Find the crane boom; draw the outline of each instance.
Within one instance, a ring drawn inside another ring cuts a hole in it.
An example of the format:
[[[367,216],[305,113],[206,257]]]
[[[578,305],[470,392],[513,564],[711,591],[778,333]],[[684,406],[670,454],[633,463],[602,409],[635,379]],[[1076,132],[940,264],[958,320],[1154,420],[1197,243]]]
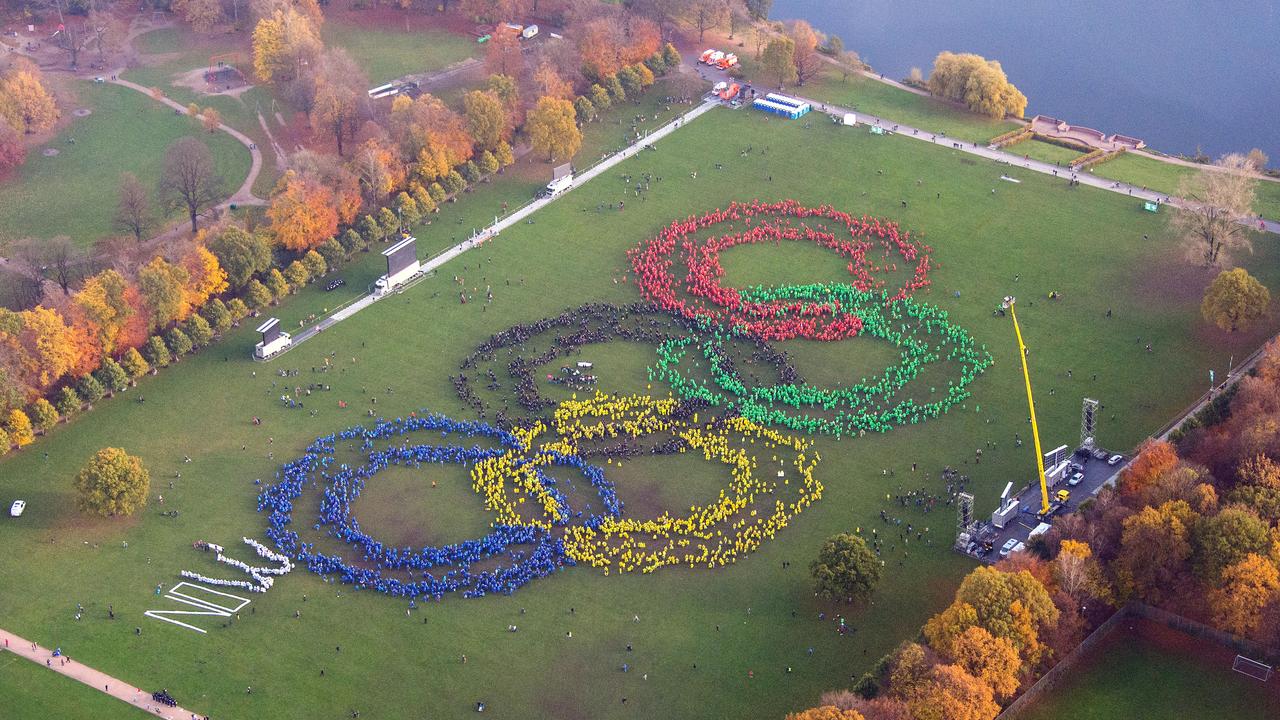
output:
[[[1014,300],[1010,297],[1008,304],[1015,328],[1028,402],[1030,422],[1032,426],[1033,437],[1041,494],[1042,505],[1041,510],[1042,514],[1048,512],[1050,506],[1042,452],[1028,367],[1026,357],[1027,349],[1023,341],[1014,306]]]

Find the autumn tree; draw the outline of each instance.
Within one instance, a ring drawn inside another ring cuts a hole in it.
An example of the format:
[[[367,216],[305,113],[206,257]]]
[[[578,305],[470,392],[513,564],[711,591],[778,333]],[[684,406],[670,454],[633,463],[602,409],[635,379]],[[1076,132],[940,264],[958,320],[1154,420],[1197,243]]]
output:
[[[1021,665],[1018,651],[1008,639],[995,637],[984,628],[975,626],[968,628],[957,637],[951,657],[956,665],[991,688],[995,698],[1006,699],[1014,696],[1019,686],[1018,669]]]
[[[1108,600],[1110,595],[1104,579],[1101,566],[1093,555],[1092,550],[1088,544],[1079,540],[1065,539],[1060,544],[1059,552],[1053,563],[1053,574],[1059,588],[1068,595],[1077,600],[1090,597]]]
[[[199,215],[217,202],[222,197],[223,179],[218,175],[212,154],[205,143],[193,137],[184,137],[173,142],[166,150],[159,183],[160,196],[167,207],[171,209],[183,208],[190,219],[193,234],[197,229],[197,220]]]
[[[1124,520],[1120,552],[1112,565],[1120,590],[1126,594],[1135,594],[1147,602],[1158,602],[1175,589],[1175,582],[1186,570],[1186,564],[1191,555],[1190,533],[1197,517],[1185,501],[1172,501],[1157,507],[1146,507]]]
[[[148,324],[150,329],[162,328],[174,321],[184,319],[190,310],[187,294],[185,289],[190,276],[187,270],[179,265],[168,262],[162,257],[156,256],[138,271],[138,286],[146,303],[148,315]]]
[[[687,11],[691,24],[699,32],[699,44],[703,41],[706,30],[722,28],[729,20],[730,8],[728,0],[691,0],[688,6]]]
[[[1179,461],[1176,450],[1171,443],[1163,440],[1149,440],[1140,447],[1137,456],[1122,471],[1119,477],[1118,488],[1123,496],[1130,498],[1137,498],[1162,475],[1176,467]]]
[[[928,82],[929,89],[936,95],[961,103],[976,113],[999,119],[1009,115],[1020,117],[1025,113],[1027,99],[1007,78],[999,62],[986,59],[976,54],[963,53],[959,54],[943,51],[936,57]]]
[[[811,708],[797,713],[789,713],[785,716],[786,720],[866,720],[862,714],[854,710],[843,710],[834,706],[828,705]]]
[[[492,34],[485,50],[484,60],[486,69],[489,73],[511,77],[519,74],[523,67],[523,57],[518,34],[513,30],[500,25]]]
[[[1249,151],[1245,157],[1245,161],[1249,169],[1259,173],[1265,171],[1269,161],[1269,157],[1265,152],[1258,148],[1254,148]]]
[[[171,9],[182,15],[183,19],[187,21],[197,33],[210,33],[223,15],[222,3],[218,0],[172,0]]]
[[[255,73],[262,82],[277,84],[294,80],[300,76],[303,68],[311,62],[323,48],[314,20],[290,7],[275,10],[270,17],[264,17],[258,21],[252,36],[253,64]]]
[[[468,133],[477,146],[486,149],[495,148],[499,142],[509,139],[509,130],[505,107],[497,95],[489,91],[473,90],[465,94],[463,100]]]
[[[779,86],[794,82],[798,79],[795,63],[796,45],[792,38],[783,36],[775,38],[769,41],[761,58],[761,66],[769,75],[776,79]]]
[[[917,696],[910,700],[909,704],[914,720],[993,720],[1000,712],[1000,707],[995,701],[992,688],[956,665],[936,665],[931,669],[928,681]]]
[[[1169,214],[1169,230],[1186,244],[1189,256],[1209,267],[1229,263],[1231,254],[1237,251],[1253,252],[1248,228],[1239,221],[1253,215],[1256,182],[1249,174],[1246,159],[1236,153],[1222,157],[1216,164],[1215,168],[1198,172],[1185,177],[1179,182],[1177,193],[1191,202]]]
[[[310,121],[313,128],[327,132],[334,137],[339,157],[343,155],[344,141],[354,136],[360,120],[363,106],[367,101],[366,91],[368,80],[359,65],[341,47],[324,51],[315,64],[313,104],[310,115]]]
[[[820,57],[817,49],[818,45],[818,35],[808,23],[802,20],[798,20],[791,23],[788,33],[794,44],[792,63],[796,74],[796,83],[801,86],[818,75],[824,61]]]
[[[553,97],[543,97],[529,114],[525,127],[534,150],[541,153],[546,153],[549,160],[570,158],[578,151],[582,140],[581,133],[576,123],[576,115],[571,101]]]
[[[137,242],[141,242],[143,235],[151,226],[154,220],[147,191],[135,175],[130,172],[122,172],[119,181],[119,197],[113,223],[118,230],[132,234]]]
[[[220,113],[214,107],[205,107],[201,114],[201,118],[202,126],[206,132],[212,133],[218,130],[222,124]]]
[[[0,118],[8,122],[14,129],[24,133],[37,133],[51,128],[58,119],[60,114],[52,94],[46,89],[39,69],[28,60],[21,58],[13,62],[9,70],[0,76]]]
[[[572,84],[562,78],[559,72],[549,63],[544,62],[532,73],[531,80],[533,89],[532,94],[537,97],[552,97],[566,99],[572,98],[573,92]]]
[[[151,368],[149,364],[146,360],[136,348],[130,347],[121,355],[119,363],[131,379],[137,379],[150,372]]]
[[[220,268],[226,272],[226,280],[232,288],[241,288],[256,274],[270,267],[272,259],[271,249],[268,241],[259,235],[249,233],[239,228],[232,226],[222,230],[210,240],[207,247],[217,258]]]
[[[1265,557],[1256,553],[1248,553],[1239,560],[1226,567],[1221,574],[1221,582],[1209,589],[1209,603],[1214,622],[1217,626],[1241,636],[1246,635],[1257,627],[1261,619],[1262,609],[1275,600],[1280,592],[1280,573],[1272,562]]]
[[[285,249],[295,252],[301,252],[314,248],[337,233],[338,218],[334,203],[333,191],[328,187],[299,176],[291,170],[280,181],[278,192],[273,197],[267,211],[276,240]]]
[[[78,505],[82,511],[108,517],[131,514],[146,505],[150,486],[150,475],[138,457],[130,455],[120,448],[107,447],[98,451],[81,470],[75,480]]]
[[[474,151],[474,143],[467,131],[465,119],[429,93],[424,93],[414,100],[402,96],[393,101],[390,119],[391,133],[398,144],[402,157],[414,160],[414,172],[426,182],[447,176],[455,168],[470,159]]]
[[[37,399],[32,404],[29,413],[37,432],[42,434],[46,433],[54,427],[58,421],[59,415],[57,411],[52,404],[46,399],[42,397]]]
[[[10,170],[19,166],[26,160],[26,148],[19,130],[0,117],[0,177]],[[0,105],[6,101],[0,96]]]
[[[982,566],[967,575],[956,592],[952,605],[927,623],[924,632],[931,645],[945,654],[954,654],[954,642],[970,626],[983,627],[994,636],[1007,639],[1015,646],[1028,665],[1036,665],[1042,657],[1043,647],[1039,637],[1041,632],[1056,625],[1060,614],[1044,585],[1027,571],[1007,572]]]
[[[915,642],[904,642],[894,652],[889,663],[888,686],[895,697],[908,700],[918,695],[928,681],[929,663],[923,647]]]
[[[34,430],[29,416],[20,409],[14,408],[9,413],[4,428],[7,433],[9,442],[21,448],[34,442]]]
[[[1202,301],[1201,310],[1204,318],[1223,330],[1234,332],[1251,324],[1265,315],[1270,303],[1270,291],[1242,267],[1221,271],[1206,290]]]
[[[882,575],[882,564],[862,538],[854,534],[842,533],[828,539],[811,565],[810,570],[815,582],[815,592],[819,597],[851,603],[868,599]]]

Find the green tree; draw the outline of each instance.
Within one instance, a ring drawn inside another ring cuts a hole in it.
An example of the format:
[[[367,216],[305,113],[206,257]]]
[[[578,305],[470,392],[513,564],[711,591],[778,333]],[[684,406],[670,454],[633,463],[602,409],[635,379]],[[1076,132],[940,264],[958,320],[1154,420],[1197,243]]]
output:
[[[573,102],[576,115],[583,123],[595,119],[596,115],[596,111],[594,106],[588,98],[584,96],[579,96]]]
[[[406,192],[402,191],[397,197],[395,202],[398,215],[406,226],[412,226],[418,222],[420,215],[416,201]]]
[[[848,603],[867,600],[882,576],[882,566],[880,561],[862,538],[854,534],[842,533],[829,538],[822,547],[817,558],[809,567],[815,582],[815,591],[818,596]]]
[[[481,181],[482,175],[477,164],[473,160],[469,160],[462,165],[462,169],[460,173],[469,185],[473,185]]]
[[[174,359],[177,360],[193,351],[194,344],[190,337],[180,328],[174,327],[169,330],[165,335],[166,345],[170,351]]]
[[[278,268],[272,268],[265,276],[264,284],[271,294],[273,300],[278,300],[286,296],[290,290],[289,284]]]
[[[463,99],[468,131],[477,146],[486,149],[495,147],[497,143],[506,139],[508,124],[505,105],[497,94],[489,91],[474,90],[465,94]]]
[[[209,242],[207,247],[217,258],[222,268],[227,274],[227,280],[232,288],[243,288],[254,275],[271,267],[272,255],[270,243],[263,236],[249,233],[237,227],[231,226],[222,231]]]
[[[6,455],[11,449],[14,443],[13,443],[7,430],[0,426],[0,456]]]
[[[189,339],[194,348],[202,348],[207,346],[213,341],[213,331],[208,321],[202,315],[194,314],[183,324],[183,331]]]
[[[762,68],[781,86],[796,81],[797,75],[794,61],[795,49],[794,41],[788,37],[776,37],[767,44],[761,59]]]
[[[150,366],[154,368],[160,368],[167,367],[172,361],[172,357],[162,338],[156,335],[151,335],[143,346],[141,353]]]
[[[641,78],[632,67],[628,66],[619,70],[616,74],[617,79],[621,84],[624,91],[628,97],[637,97],[642,91]]]
[[[602,80],[603,86],[607,91],[611,101],[615,103],[619,103],[625,101],[627,96],[624,88],[616,75],[610,75]]]
[[[49,431],[57,422],[59,418],[59,414],[52,404],[44,398],[38,398],[31,406],[29,415],[34,422],[35,428],[38,432],[43,433]]]
[[[443,186],[438,182],[433,182],[428,185],[428,192],[431,198],[438,204],[442,203],[447,199],[448,194]]]
[[[1235,506],[1224,509],[1215,516],[1201,518],[1195,525],[1192,534],[1193,560],[1197,573],[1209,583],[1214,583],[1221,577],[1222,569],[1239,561],[1249,554],[1267,555],[1270,545],[1267,523],[1261,520],[1251,509]]]
[[[340,241],[343,248],[347,253],[354,253],[361,250],[369,246],[363,235],[352,228],[348,228],[340,237]]]
[[[59,392],[55,405],[58,412],[62,418],[67,419],[78,412],[82,409],[82,401],[80,397],[72,387],[68,386],[64,386]]]
[[[180,265],[170,263],[158,256],[138,271],[138,286],[149,308],[149,328],[154,329],[161,328],[182,316],[187,306],[187,296],[185,289],[190,277],[188,271]]]
[[[674,45],[669,42],[664,45],[662,50],[664,62],[668,68],[675,68],[679,67],[682,61],[681,55]]]
[[[227,304],[227,308],[233,322],[237,322],[249,315],[250,311],[245,301],[239,298],[232,298]],[[269,296],[266,302],[270,303]],[[265,291],[265,287],[262,289]]]
[[[129,348],[122,356],[120,362],[122,367],[132,379],[136,379],[146,374],[151,370],[151,366],[138,350],[137,348]]]
[[[451,170],[442,180],[443,184],[447,192],[451,195],[455,195],[463,191],[467,186],[467,182],[457,170]]]
[[[1243,268],[1221,271],[1206,289],[1201,306],[1203,317],[1225,331],[1233,332],[1248,326],[1266,314],[1271,299],[1269,290]]]
[[[25,447],[34,441],[34,430],[29,416],[20,409],[15,408],[10,411],[5,427],[11,442],[19,448]]]
[[[327,269],[336,269],[342,262],[345,257],[345,250],[338,240],[331,238],[320,245],[316,250],[324,261]]]
[[[98,380],[105,389],[113,393],[123,391],[128,387],[129,375],[119,362],[111,358],[105,358],[95,374]]]
[[[480,155],[477,165],[482,175],[487,176],[497,172],[500,168],[497,158],[491,150],[484,150]],[[424,214],[430,210],[421,207],[421,203],[419,203],[421,210]]]
[[[244,301],[250,307],[256,310],[261,310],[267,307],[271,304],[273,297],[271,291],[259,280],[255,278],[249,282],[244,293]]]
[[[282,274],[289,286],[291,292],[295,292],[305,286],[310,281],[310,273],[300,260],[293,260],[284,270]]]
[[[602,112],[610,107],[612,103],[610,96],[607,90],[599,84],[593,84],[589,89],[587,97],[597,111]]]
[[[385,239],[386,232],[373,214],[367,214],[362,216],[358,224],[358,228],[361,235],[365,240],[366,244],[370,244],[380,242]]]
[[[75,480],[78,505],[82,511],[108,517],[120,515],[129,515],[146,505],[150,486],[150,475],[138,457],[130,455],[120,448],[107,447],[98,451],[81,470]]]
[[[229,330],[232,324],[232,320],[226,305],[221,299],[215,298],[205,305],[202,312],[214,332],[220,334]]]
[[[312,278],[318,278],[324,275],[329,269],[324,259],[316,250],[311,249],[301,259],[303,264],[307,269]]]
[[[397,238],[400,226],[399,219],[389,208],[383,207],[378,211],[378,221],[383,231],[383,239],[389,239]],[[451,175],[456,175],[456,173],[451,173]]]
[[[106,391],[102,383],[93,374],[85,374],[78,381],[76,387],[77,394],[87,403],[92,406],[101,400],[105,395]]]

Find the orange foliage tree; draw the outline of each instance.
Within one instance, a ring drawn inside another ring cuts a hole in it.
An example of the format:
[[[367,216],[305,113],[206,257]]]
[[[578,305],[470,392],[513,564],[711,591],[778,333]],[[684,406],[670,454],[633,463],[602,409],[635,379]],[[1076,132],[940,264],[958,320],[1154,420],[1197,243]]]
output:
[[[280,183],[279,189],[272,199],[266,213],[277,241],[283,247],[294,252],[303,252],[315,248],[336,234],[339,220],[332,189],[315,181],[300,176],[293,171],[288,171]]]
[[[1176,450],[1171,443],[1161,440],[1152,440],[1143,444],[1138,455],[1121,473],[1118,485],[1121,492],[1125,497],[1136,497],[1152,485],[1160,476],[1174,468],[1179,463]]]
[[[1223,570],[1220,584],[1210,589],[1209,602],[1214,621],[1220,627],[1238,635],[1244,635],[1255,629],[1260,622],[1262,609],[1275,600],[1280,592],[1280,573],[1270,560],[1253,552]]]

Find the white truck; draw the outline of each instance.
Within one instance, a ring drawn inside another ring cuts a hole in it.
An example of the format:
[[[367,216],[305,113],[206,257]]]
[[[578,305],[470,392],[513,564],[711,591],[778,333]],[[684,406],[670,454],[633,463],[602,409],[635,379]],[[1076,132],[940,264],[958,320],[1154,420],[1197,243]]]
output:
[[[527,40],[536,36],[539,32],[539,27],[535,24],[524,27],[521,31],[521,38]]]
[[[573,186],[574,178],[572,174],[568,174],[554,179],[550,181],[541,193],[542,197],[548,198],[555,197],[567,191]]]

